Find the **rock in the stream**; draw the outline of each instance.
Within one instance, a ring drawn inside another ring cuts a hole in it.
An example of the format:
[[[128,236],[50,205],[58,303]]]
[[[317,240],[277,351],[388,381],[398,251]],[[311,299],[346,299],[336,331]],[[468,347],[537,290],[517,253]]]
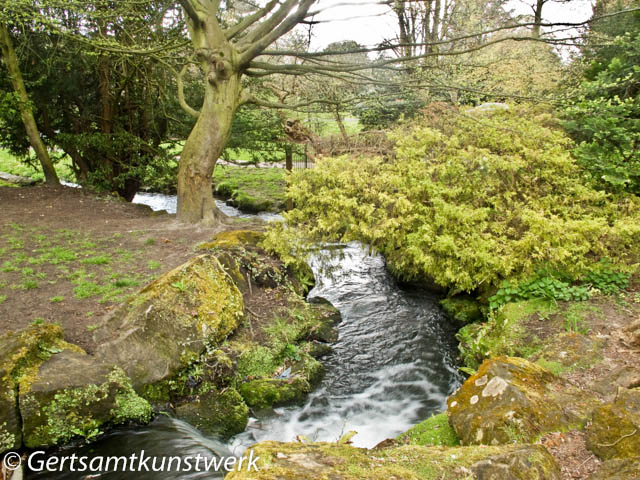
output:
[[[448,399],[448,411],[450,422],[464,445],[477,444],[493,445],[517,442],[526,443],[534,440],[543,433],[557,430],[586,422],[592,398],[580,391],[575,391],[561,379],[538,365],[518,357],[496,357],[484,361],[476,374],[469,378],[457,392]]]
[[[615,400],[594,410],[592,422],[587,428],[587,447],[602,459],[621,458],[630,458],[640,455],[640,388],[630,389],[620,389]]]
[[[484,480],[556,480],[561,478],[559,468],[552,456],[541,445],[514,445],[494,447],[431,447],[411,445],[370,450],[356,448],[345,444],[315,443],[304,444],[292,443],[265,442],[252,447],[254,457],[258,456],[258,471],[231,472],[226,478],[230,480],[274,480],[278,479],[313,480],[359,480],[363,479],[376,480],[386,479],[407,480],[471,479]]]
[[[151,406],[135,392],[129,379],[121,369],[110,367],[87,355],[72,351],[66,351],[53,356],[39,367],[33,381],[28,388],[21,388],[19,394],[20,411],[23,423],[24,445],[30,448],[48,447],[65,443],[76,437],[90,439],[104,432],[103,426],[123,424],[128,422],[145,423],[149,421],[152,413]]]
[[[227,438],[244,431],[247,425],[249,409],[238,392],[232,387],[222,392],[214,391],[201,395],[193,401],[181,405],[176,408],[176,416],[194,426],[207,435],[218,435]]]
[[[48,324],[33,326],[18,332],[8,332],[0,337],[0,351],[2,355],[0,362],[0,452],[21,447],[22,443],[22,430],[21,417],[18,406],[18,392],[27,391],[36,380],[39,366],[52,357],[68,351],[83,352],[79,348],[64,341],[62,329],[57,325]]]
[[[206,345],[219,342],[235,329],[243,314],[243,301],[241,293],[215,257],[211,255],[201,255],[162,276],[139,292],[136,297],[115,311],[96,333],[96,340],[100,345],[97,349],[96,357],[103,359],[106,364],[121,366],[131,378],[136,389],[172,378],[178,372],[200,356]]]
[[[311,387],[307,379],[300,377],[295,377],[288,379],[260,379],[247,382],[240,385],[239,390],[247,405],[253,408],[258,409],[298,402],[304,399],[311,389]]]

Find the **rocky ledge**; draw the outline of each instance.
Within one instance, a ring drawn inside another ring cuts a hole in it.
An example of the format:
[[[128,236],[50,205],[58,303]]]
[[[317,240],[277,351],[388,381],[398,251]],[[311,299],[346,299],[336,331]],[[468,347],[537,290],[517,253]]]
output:
[[[261,233],[247,231],[224,232],[202,247],[201,254],[148,285],[105,319],[95,333],[97,349],[91,356],[77,346],[65,341],[62,329],[55,324],[35,325],[23,331],[7,333],[0,337],[3,359],[0,363],[0,451],[61,445],[73,440],[90,441],[116,425],[147,423],[157,411],[165,411],[184,419],[206,433],[227,437],[245,430],[250,409],[258,409],[301,400],[322,375],[322,366],[316,358],[327,352],[336,336],[334,326],[340,314],[327,303],[308,304],[303,297],[314,281],[310,269],[293,270],[260,249]]]

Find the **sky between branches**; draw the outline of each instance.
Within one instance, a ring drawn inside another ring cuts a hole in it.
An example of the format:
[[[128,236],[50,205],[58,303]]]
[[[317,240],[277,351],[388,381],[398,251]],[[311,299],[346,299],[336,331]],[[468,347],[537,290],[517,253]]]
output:
[[[376,45],[385,39],[392,38],[397,32],[397,22],[388,6],[381,5],[375,0],[320,0],[318,8],[324,11],[313,19],[325,22],[313,26],[312,50],[322,49],[331,43],[344,40],[354,40],[364,45]],[[592,15],[592,3],[588,0],[572,0],[568,3],[559,3],[551,2],[545,5],[543,12],[545,20],[549,22],[562,21],[578,22],[587,20]],[[511,0],[507,6],[518,14],[531,14],[531,8],[522,0]]]

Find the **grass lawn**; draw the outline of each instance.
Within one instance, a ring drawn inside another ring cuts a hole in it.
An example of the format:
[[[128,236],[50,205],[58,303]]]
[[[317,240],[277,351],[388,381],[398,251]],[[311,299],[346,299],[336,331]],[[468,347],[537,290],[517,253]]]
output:
[[[0,148],[0,171],[16,175],[42,180],[45,178],[37,160],[32,161],[37,167],[37,169],[20,160],[6,150]],[[64,157],[55,163],[55,167],[59,177],[63,180],[74,182],[76,180],[70,165],[71,160],[68,157]]]
[[[285,177],[286,173],[284,169],[278,168],[265,168],[239,167],[218,165],[214,172],[214,183],[217,195],[232,200],[235,205],[244,211],[272,211],[281,210],[285,202],[285,192],[286,186]]]

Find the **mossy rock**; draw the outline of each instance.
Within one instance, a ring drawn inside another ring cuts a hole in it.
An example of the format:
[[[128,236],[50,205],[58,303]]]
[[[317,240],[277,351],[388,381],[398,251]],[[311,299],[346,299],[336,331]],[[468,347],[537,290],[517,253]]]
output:
[[[483,320],[484,316],[478,301],[469,296],[456,296],[441,300],[440,305],[451,321],[453,325],[459,328],[470,323]]]
[[[588,479],[591,480],[638,480],[640,469],[640,456],[627,459],[614,459],[606,461],[602,464],[599,470]]]
[[[209,392],[199,396],[196,400],[179,406],[175,409],[177,417],[184,420],[200,430],[207,435],[218,435],[224,438],[228,438],[245,430],[248,423],[248,416],[249,410],[242,397],[235,389],[230,388],[221,392],[215,391]]]
[[[198,359],[206,347],[220,342],[235,330],[243,316],[243,301],[242,294],[216,258],[211,255],[201,255],[162,276],[139,292],[132,300],[115,311],[96,333],[96,340],[99,344],[96,355],[107,363],[122,366],[131,378],[136,389],[140,392],[147,385],[152,385],[172,378],[192,362]]]
[[[248,213],[256,213],[275,210],[275,206],[272,200],[265,198],[259,198],[244,192],[236,191],[231,199],[227,203],[238,208],[242,211]]]
[[[347,444],[325,443],[291,443],[265,442],[252,447],[254,459],[257,455],[258,471],[230,472],[225,479],[232,480],[271,480],[275,479],[290,480],[312,479],[369,480],[391,479],[404,480],[466,480],[472,478],[482,480],[559,480],[561,476],[559,466],[545,448],[539,445],[517,445],[484,447],[434,447],[407,445],[371,450],[356,448]]]
[[[151,419],[152,409],[148,402],[137,395],[125,373],[120,368],[111,368],[91,357],[74,352],[65,352],[54,356],[40,366],[35,380],[28,391],[20,391],[19,401],[23,432],[24,445],[30,448],[49,447],[66,443],[75,438],[90,440],[103,433],[104,427],[129,423],[146,423]]]
[[[557,375],[568,373],[580,369],[586,370],[594,366],[602,360],[602,340],[593,338],[577,333],[563,333],[553,337],[553,341],[545,345],[542,350],[531,357],[531,360],[548,369]]]
[[[219,248],[225,249],[229,248],[240,247],[247,245],[256,246],[264,239],[264,233],[250,230],[233,230],[221,232],[215,235],[211,242],[204,243],[198,246],[199,249],[204,250]]]
[[[307,353],[300,353],[300,360],[296,361],[292,368],[291,372],[293,376],[300,376],[306,379],[310,386],[315,386],[320,382],[325,372],[323,364]]]
[[[638,456],[640,451],[640,388],[630,389],[620,389],[615,400],[595,409],[591,423],[587,428],[587,447],[602,459],[622,458],[626,459]]]
[[[82,352],[80,348],[64,341],[61,326],[52,324],[44,324],[30,327],[18,332],[9,332],[0,337],[0,351],[2,355],[0,362],[0,453],[12,449],[16,449],[22,446],[22,422],[18,406],[18,392],[28,392],[36,378],[37,372],[40,365],[53,356],[67,351]]]
[[[246,382],[240,385],[239,390],[247,405],[255,409],[263,409],[302,401],[310,391],[311,387],[309,383],[305,378],[298,377],[294,377],[289,379],[262,379]]]
[[[591,397],[580,391],[574,391],[569,385],[549,371],[536,364],[518,357],[497,357],[484,361],[476,374],[469,378],[457,392],[448,399],[448,414],[451,423],[463,445],[476,444],[486,444],[525,443],[533,441],[545,432],[561,430],[572,426],[585,424],[589,414]]]
[[[398,441],[414,445],[431,446],[458,446],[460,442],[454,430],[451,426],[446,412],[444,412],[433,416],[416,425],[398,437]]]
[[[312,307],[310,310],[310,319],[308,329],[300,338],[310,341],[317,341],[325,343],[335,343],[338,339],[338,331],[336,327],[341,320],[341,314],[331,303],[324,299],[317,297],[311,300]]]

